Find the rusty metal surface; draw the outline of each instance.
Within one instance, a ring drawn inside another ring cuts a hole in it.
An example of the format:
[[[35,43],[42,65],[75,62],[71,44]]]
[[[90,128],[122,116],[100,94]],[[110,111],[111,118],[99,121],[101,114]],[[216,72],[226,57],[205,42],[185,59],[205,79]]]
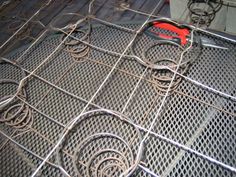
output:
[[[115,65],[120,56],[113,53],[122,53],[129,43],[134,34],[122,28],[135,30],[141,26],[145,17],[129,11],[134,16],[139,16],[139,22],[131,23],[128,17],[133,16],[117,9],[112,17],[122,16],[126,22],[117,23],[121,28],[117,28],[113,25],[107,25],[92,18],[91,24],[92,32],[83,40],[92,46],[73,41],[71,37],[63,43],[62,48],[56,51],[27,81],[23,88],[25,93],[18,94],[13,105],[18,104],[25,105],[20,114],[26,114],[32,121],[32,125],[28,122],[24,129],[17,127],[12,120],[1,122],[0,147],[0,170],[2,176],[30,176],[36,169],[56,144],[65,128],[83,109]],[[132,53],[143,59],[143,53],[147,53],[145,58],[154,63],[160,58],[164,59],[162,65],[169,64],[166,59],[170,58],[177,63],[181,49],[172,45],[158,45],[148,48],[153,40],[143,34],[134,41],[136,45],[129,49],[122,58],[105,84],[86,109],[87,113],[80,118],[65,137],[62,143],[38,172],[37,176],[61,176],[65,175],[58,165],[72,176],[118,176],[134,164],[134,160],[138,153],[140,143],[153,121],[164,97],[166,87],[157,82],[162,75],[171,77],[174,73],[168,73],[153,69],[148,69],[134,58],[126,57]],[[132,176],[153,176],[146,169],[161,176],[236,176],[233,171],[215,162],[220,162],[235,169],[236,165],[235,156],[236,139],[235,100],[226,98],[191,82],[184,78],[176,81],[176,85],[168,96],[165,104],[144,146],[144,152],[138,168],[133,172]],[[194,52],[199,52],[196,46],[185,57],[183,61],[191,61],[183,75],[215,89],[236,97],[235,79],[236,56],[235,43],[204,33],[198,34],[207,37],[230,49],[224,50],[203,47],[197,57]],[[65,37],[62,33],[50,33],[33,47],[19,60],[19,58],[30,45],[24,45],[8,53],[0,63],[1,79],[13,80],[18,82],[36,68],[52,53]],[[18,85],[10,83],[0,83],[1,100],[5,95],[13,95],[16,91]],[[88,30],[88,24],[84,23],[73,35],[81,39]],[[94,7],[101,13],[100,19],[107,20],[102,12],[103,8],[109,9],[110,5],[105,3]],[[11,115],[5,115],[6,111],[1,112],[1,121],[15,114],[14,110],[8,111]],[[112,110],[111,113],[100,109],[101,108]],[[31,40],[36,40],[35,36],[29,35]],[[144,3],[141,9],[146,8]]]

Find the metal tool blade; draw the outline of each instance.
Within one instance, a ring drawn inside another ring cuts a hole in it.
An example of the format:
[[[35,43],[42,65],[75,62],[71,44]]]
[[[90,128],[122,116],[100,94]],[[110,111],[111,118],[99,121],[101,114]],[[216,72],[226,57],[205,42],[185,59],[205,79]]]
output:
[[[201,42],[204,47],[210,47],[220,49],[228,50],[228,48],[218,44],[214,41],[210,39],[205,37],[201,37],[200,40],[201,38]]]

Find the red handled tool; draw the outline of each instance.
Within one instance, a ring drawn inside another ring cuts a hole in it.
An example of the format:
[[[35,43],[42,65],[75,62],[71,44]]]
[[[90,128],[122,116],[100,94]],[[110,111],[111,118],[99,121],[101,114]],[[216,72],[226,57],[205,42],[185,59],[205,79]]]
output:
[[[182,25],[178,25],[174,23],[164,21],[154,21],[148,28],[146,33],[150,36],[160,40],[166,40],[175,42],[183,46],[187,44],[190,40],[191,42],[191,29],[187,27]],[[206,47],[210,47],[222,49],[229,49],[220,45],[217,45],[214,41],[207,38],[206,37],[198,36],[197,37],[199,37],[199,40],[196,39],[196,37],[195,35],[193,41],[195,43],[201,42],[201,45]],[[173,35],[165,34],[157,32],[151,30],[150,32],[149,28],[151,27],[155,27],[156,28],[163,29],[172,33],[174,33]]]
[[[167,39],[178,39],[180,40],[180,44],[182,45],[186,45],[187,43],[187,37],[190,33],[190,30],[186,28],[180,28],[169,23],[163,22],[153,22],[153,26],[157,28],[158,28],[170,31],[171,32],[173,32],[177,34],[176,36],[166,35],[168,34],[163,34],[155,32],[153,33],[156,33],[160,38]]]

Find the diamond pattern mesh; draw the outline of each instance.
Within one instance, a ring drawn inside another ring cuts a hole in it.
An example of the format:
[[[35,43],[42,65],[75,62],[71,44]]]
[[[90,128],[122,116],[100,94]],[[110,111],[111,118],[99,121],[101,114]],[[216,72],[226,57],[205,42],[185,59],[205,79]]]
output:
[[[52,86],[33,76],[28,80],[26,89],[28,95],[27,102],[38,109],[33,111],[34,121],[31,129],[25,132],[12,132],[16,131],[1,122],[1,130],[19,143],[39,156],[45,157],[56,143],[64,127],[49,119],[49,117],[65,125],[78,116],[88,101],[96,91],[119,58],[91,48],[87,57],[77,63],[63,48],[52,56],[35,74],[70,93],[66,93]],[[177,88],[167,99],[166,103],[154,125],[153,131],[233,167],[236,167],[236,103],[199,87],[183,79]],[[100,133],[110,133],[122,137],[131,149],[131,153],[121,141],[109,136],[96,138],[81,149],[76,162],[77,167],[81,176],[88,176],[86,169],[88,159],[102,149],[115,149],[121,153],[129,165],[133,155],[137,154],[139,142],[139,136],[133,126],[111,115],[96,114],[89,116],[81,122],[67,135],[60,154],[63,168],[73,176],[77,176],[74,166],[73,155],[80,150],[76,147],[88,137]],[[153,135],[150,135],[145,145],[145,152],[141,161],[144,166],[159,175],[164,176],[212,176],[216,177],[236,175],[210,162],[159,139]],[[210,48],[204,48],[201,54],[190,67],[186,75],[209,86],[227,93],[236,97],[236,75],[235,45],[219,39],[208,37],[226,46],[230,50],[222,50]],[[122,58],[117,67],[102,89],[93,100],[93,104],[112,110],[121,112],[128,99],[145,68],[134,60]],[[129,117],[134,123],[145,128],[149,127],[155,116],[163,98],[156,90],[152,78],[153,70],[148,70],[123,113]],[[29,176],[40,163],[39,159],[9,142],[3,145],[7,139],[0,135],[0,170],[2,176]],[[133,34],[102,25],[92,29],[91,44],[118,52],[123,52]],[[61,35],[56,34],[48,37],[37,45],[23,58],[22,67],[27,70],[32,71],[54,50],[60,41]],[[122,159],[121,155],[113,152],[108,152],[94,158],[91,164],[90,176],[94,176],[96,167],[102,169],[109,164],[120,164],[120,168],[113,166],[105,170],[106,176],[119,176],[124,166],[118,159]],[[175,55],[180,49],[175,47],[162,46],[149,49],[147,56],[148,60],[153,61],[158,57],[166,57],[179,58]],[[20,80],[19,70],[9,64],[0,64],[1,78],[9,78]],[[59,169],[47,164],[39,171],[39,176],[63,176]],[[142,51],[152,40],[145,36],[136,43],[135,50],[138,56],[142,57]],[[17,86],[10,84],[1,84],[0,89],[1,96],[15,93]],[[22,48],[13,52],[7,57],[14,61],[25,50]],[[133,176],[152,176],[143,170],[136,170]],[[103,163],[98,167],[100,160],[113,157],[114,159]],[[133,28],[139,26],[133,24],[122,24],[126,27]],[[56,164],[55,153],[49,160]],[[91,104],[87,110],[95,109]],[[145,134],[140,129],[140,135]],[[42,111],[44,115],[36,110]]]

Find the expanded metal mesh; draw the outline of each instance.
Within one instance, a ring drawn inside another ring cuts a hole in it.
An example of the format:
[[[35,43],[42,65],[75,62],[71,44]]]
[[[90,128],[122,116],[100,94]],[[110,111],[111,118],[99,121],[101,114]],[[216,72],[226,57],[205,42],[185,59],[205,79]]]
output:
[[[57,143],[59,136],[67,124],[81,112],[89,99],[91,98],[115,64],[119,57],[90,48],[87,56],[76,60],[66,49],[66,45],[60,50],[36,72],[34,76],[28,79],[25,88],[27,95],[26,101],[33,113],[33,124],[29,129],[23,132],[1,123],[1,130],[33,153],[28,152],[8,140],[4,136],[0,135],[0,170],[2,176],[30,176],[41,162],[40,157],[44,158]],[[236,103],[232,100],[225,98],[200,87],[182,78],[177,86],[168,97],[159,117],[155,122],[153,132],[161,135],[230,166],[236,167]],[[98,111],[81,117],[78,122],[66,136],[58,153],[54,153],[39,172],[37,176],[63,176],[62,172],[49,163],[58,164],[58,159],[65,170],[72,176],[94,176],[103,172],[105,176],[119,176],[133,161],[138,152],[139,143],[145,133],[142,129],[138,128],[114,115]],[[118,65],[102,89],[93,100],[87,111],[97,108],[104,108],[123,113],[135,124],[148,129],[160,106],[163,98],[163,93],[159,91],[153,78],[157,71],[148,69],[125,110],[123,110],[128,99],[146,68],[133,59],[122,58]],[[201,157],[160,139],[152,133],[148,137],[140,164],[161,176],[236,176],[236,174]],[[219,44],[223,44],[228,50],[209,48],[203,48],[200,54],[191,53],[185,56],[185,60],[193,58],[193,62],[189,67],[185,75],[211,87],[236,97],[236,78],[235,43],[201,33],[199,35],[206,36]],[[90,36],[91,44],[109,50],[122,53],[134,34],[106,25],[95,25]],[[63,34],[52,34],[30,50],[22,59],[22,68],[30,72],[34,70],[46,57],[50,55],[60,42]],[[147,58],[152,62],[159,58],[167,58],[178,59],[180,52],[178,47],[166,45],[168,46],[156,46],[148,51]],[[0,63],[1,79],[11,79],[19,81],[21,77],[21,70],[9,63]],[[136,41],[135,49],[136,55],[142,57],[142,51],[153,40],[145,36]],[[1,97],[14,94],[17,88],[15,84],[0,84]],[[13,61],[19,57],[28,46],[24,46],[12,52],[6,57]],[[132,176],[152,176],[140,168],[134,172]],[[121,24],[124,28],[137,29],[141,24]],[[103,149],[108,150],[102,154]],[[101,164],[102,159],[107,159]],[[46,83],[44,79],[52,84]]]

